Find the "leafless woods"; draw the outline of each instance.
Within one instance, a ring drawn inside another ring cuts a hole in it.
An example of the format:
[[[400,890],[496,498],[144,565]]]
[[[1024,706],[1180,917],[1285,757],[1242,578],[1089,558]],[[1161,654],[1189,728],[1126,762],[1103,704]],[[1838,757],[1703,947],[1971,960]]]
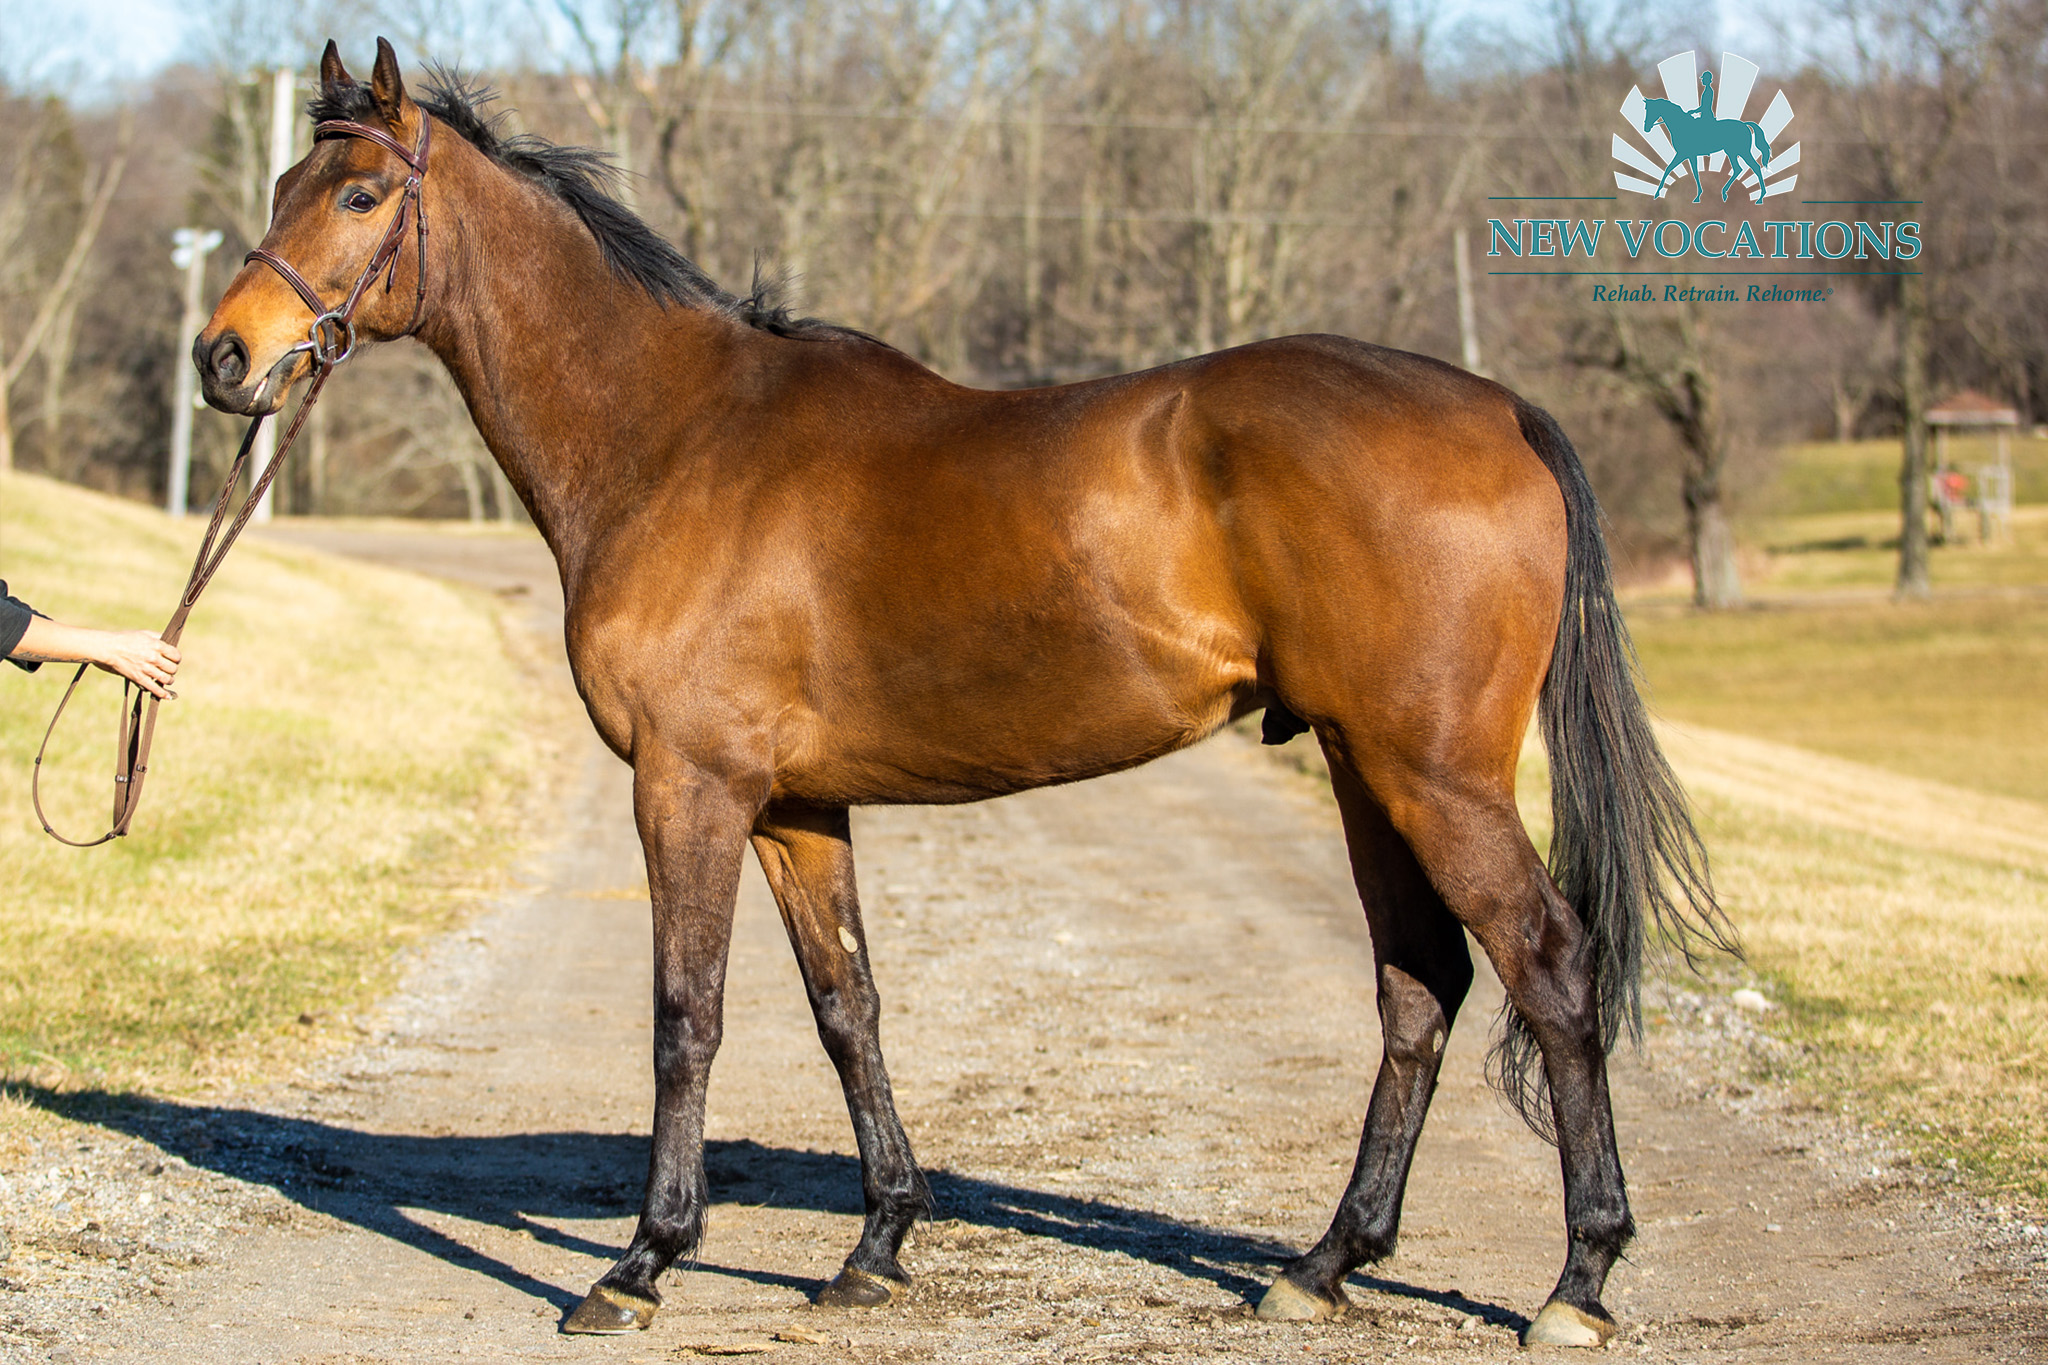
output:
[[[1329,330],[1456,360],[1462,355],[1453,234],[1470,239],[1473,325],[1485,369],[1557,411],[1582,444],[1625,545],[1692,554],[1703,602],[1740,596],[1732,558],[1715,545],[1785,439],[1903,432],[1944,391],[1967,384],[2048,420],[2042,5],[1846,1],[1791,22],[1758,60],[1796,108],[1802,199],[1913,200],[1926,245],[1919,274],[1837,279],[1827,303],[1621,307],[1593,299],[1587,278],[1491,275],[1486,220],[1517,215],[1507,196],[1613,194],[1609,149],[1623,97],[1672,52],[1693,48],[1712,66],[1722,47],[1681,14],[1560,1],[1511,32],[1430,24],[1405,5],[1317,0],[535,0],[503,21],[529,38],[479,32],[487,8],[437,2],[275,7],[219,0],[196,58],[110,100],[22,86],[0,100],[0,460],[153,501],[163,497],[175,365],[185,364],[170,230],[187,225],[225,232],[207,278],[210,297],[261,233],[268,208],[268,50],[309,74],[321,31],[361,50],[383,30],[413,59],[482,57],[513,127],[610,151],[635,206],[729,288],[783,276],[802,309],[873,331],[964,382],[1017,386],[1099,375],[1280,333]],[[284,493],[286,510],[513,517],[516,510],[451,391],[422,351],[396,346],[342,374]],[[225,461],[233,426],[201,413],[195,490]],[[1550,209],[1611,217],[1630,206],[1588,203]]]

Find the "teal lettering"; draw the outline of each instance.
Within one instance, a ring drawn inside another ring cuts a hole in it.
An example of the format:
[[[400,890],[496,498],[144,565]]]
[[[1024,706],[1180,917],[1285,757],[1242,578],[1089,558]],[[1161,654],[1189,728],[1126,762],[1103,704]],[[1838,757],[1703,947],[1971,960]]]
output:
[[[1895,259],[1903,261],[1918,259],[1922,250],[1922,244],[1919,239],[1920,223],[1910,221],[1897,223],[1895,238]]]
[[[1661,256],[1672,258],[1683,256],[1692,245],[1692,234],[1690,226],[1681,220],[1664,220],[1658,224],[1652,237],[1652,244]],[[1665,244],[1666,230],[1670,228],[1677,228],[1679,232],[1679,247],[1675,250],[1667,250]]]
[[[1785,232],[1799,225],[1790,220],[1767,220],[1762,223],[1763,228],[1773,234],[1773,244],[1770,254],[1773,258],[1784,259],[1788,255],[1785,245]]]
[[[1557,254],[1556,237],[1556,229],[1562,224],[1557,220],[1534,220],[1532,224],[1532,242],[1529,254],[1533,256],[1553,256]]]
[[[1867,248],[1874,248],[1881,258],[1889,259],[1891,254],[1891,241],[1893,225],[1888,222],[1879,225],[1882,229],[1881,235],[1873,229],[1871,224],[1859,221],[1856,225],[1856,259],[1868,259]]]
[[[1745,220],[1739,224],[1735,239],[1728,251],[1729,256],[1737,258],[1750,257],[1761,258],[1763,254],[1749,222]]]
[[[1595,255],[1599,236],[1605,220],[1592,220],[1589,233],[1586,220],[1579,220],[1575,226],[1560,221],[1559,226],[1562,232],[1563,256],[1571,256],[1575,244],[1582,246],[1585,256],[1590,258]]]
[[[1803,220],[1798,223],[1800,231],[1800,246],[1797,254],[1799,259],[1813,259],[1814,255],[1812,247],[1813,242],[1814,224],[1813,220]]]
[[[1649,235],[1652,220],[1637,220],[1617,220],[1623,236],[1626,251],[1633,258],[1638,256]],[[1637,229],[1634,233],[1630,231],[1632,225]]]
[[[1704,244],[1704,234],[1708,228],[1719,228],[1724,234],[1729,226],[1724,220],[1706,220],[1693,229],[1693,240],[1697,254],[1712,259],[1721,259],[1728,254],[1727,248],[1720,251],[1709,251]]]
[[[1500,256],[1503,244],[1515,256],[1520,257],[1524,255],[1520,230],[1526,220],[1514,220],[1515,228],[1512,233],[1499,219],[1489,220],[1491,231],[1491,243],[1487,255],[1492,256]]]
[[[1815,247],[1823,258],[1834,260],[1847,256],[1852,248],[1854,239],[1849,225],[1844,222],[1832,220],[1819,224],[1815,231]],[[1840,237],[1840,250],[1830,251],[1828,245],[1829,229],[1838,230]]]

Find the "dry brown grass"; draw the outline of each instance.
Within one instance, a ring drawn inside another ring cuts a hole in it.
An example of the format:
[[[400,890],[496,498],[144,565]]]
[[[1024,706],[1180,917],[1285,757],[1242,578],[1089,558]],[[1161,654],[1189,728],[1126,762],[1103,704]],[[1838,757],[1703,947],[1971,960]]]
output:
[[[1743,736],[1668,726],[1667,746],[1700,807],[1725,904],[1741,930],[1753,966],[1787,1010],[1774,1029],[1808,1045],[1787,1079],[1833,1109],[1897,1133],[1925,1160],[1954,1159],[1983,1185],[2048,1200],[2048,809]]]
[[[303,1016],[333,1024],[389,985],[398,948],[454,921],[501,875],[521,793],[538,769],[522,716],[527,688],[507,661],[491,606],[476,595],[422,579],[245,540],[190,623],[177,701],[165,707],[146,800],[131,838],[80,853],[43,836],[27,804],[30,758],[69,668],[0,676],[0,860],[14,883],[0,907],[0,1071],[55,1080],[170,1086],[245,1066],[304,1037]],[[45,480],[13,475],[0,481],[0,564],[17,593],[64,620],[103,625],[159,624],[180,587],[201,527]],[[92,674],[49,761],[55,823],[73,833],[104,829],[117,681]]]

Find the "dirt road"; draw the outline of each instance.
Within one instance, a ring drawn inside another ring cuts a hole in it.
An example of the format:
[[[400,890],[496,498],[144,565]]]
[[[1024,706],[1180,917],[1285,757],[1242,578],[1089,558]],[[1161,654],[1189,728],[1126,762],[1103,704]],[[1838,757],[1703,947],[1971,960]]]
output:
[[[975,807],[857,812],[854,837],[902,1112],[941,1206],[904,1258],[918,1283],[906,1307],[872,1315],[811,1309],[806,1297],[853,1245],[861,1197],[846,1116],[759,871],[744,887],[709,1125],[714,1214],[699,1263],[665,1281],[668,1304],[650,1332],[627,1339],[562,1338],[555,1325],[626,1240],[644,1169],[649,1100],[648,910],[623,765],[583,738],[560,818],[520,894],[425,958],[359,1049],[290,1088],[211,1106],[161,1102],[109,1111],[100,1169],[122,1169],[89,1233],[8,1272],[0,1358],[188,1362],[527,1360],[650,1361],[771,1349],[781,1360],[1507,1359],[1556,1272],[1563,1247],[1556,1160],[1480,1084],[1480,1058],[1499,988],[1485,975],[1458,1029],[1415,1170],[1400,1252],[1352,1283],[1359,1311],[1332,1325],[1263,1325],[1247,1307],[1283,1259],[1319,1235],[1349,1168],[1378,1051],[1369,955],[1331,803],[1245,740],[1231,734],[1137,772]],[[1626,1327],[1612,1349],[1650,1359],[1941,1361],[2048,1356],[2039,1292],[1971,1211],[1857,1140],[1716,1080],[1713,1021],[1681,1000],[1644,1060],[1617,1062],[1615,1107],[1642,1235],[1607,1297]],[[565,688],[552,567],[536,541],[331,532],[313,543],[463,578],[522,600],[548,686]],[[175,1270],[147,1239],[136,1190],[235,1210],[199,1266]],[[66,1265],[97,1255],[105,1274],[65,1280]]]

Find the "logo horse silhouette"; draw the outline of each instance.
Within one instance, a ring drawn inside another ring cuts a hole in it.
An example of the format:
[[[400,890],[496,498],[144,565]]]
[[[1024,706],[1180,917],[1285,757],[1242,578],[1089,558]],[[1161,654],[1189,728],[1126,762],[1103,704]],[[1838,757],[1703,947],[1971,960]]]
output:
[[[1678,165],[1688,163],[1696,182],[1695,204],[1700,202],[1704,187],[1699,161],[1718,152],[1728,155],[1731,170],[1720,196],[1724,203],[1746,164],[1757,176],[1760,200],[1764,193],[1764,170],[1772,156],[1769,139],[1759,123],[1697,115],[1667,98],[1647,98],[1641,131],[1647,133],[1661,121],[1676,151],[1657,185],[1654,197],[1660,197]]]

